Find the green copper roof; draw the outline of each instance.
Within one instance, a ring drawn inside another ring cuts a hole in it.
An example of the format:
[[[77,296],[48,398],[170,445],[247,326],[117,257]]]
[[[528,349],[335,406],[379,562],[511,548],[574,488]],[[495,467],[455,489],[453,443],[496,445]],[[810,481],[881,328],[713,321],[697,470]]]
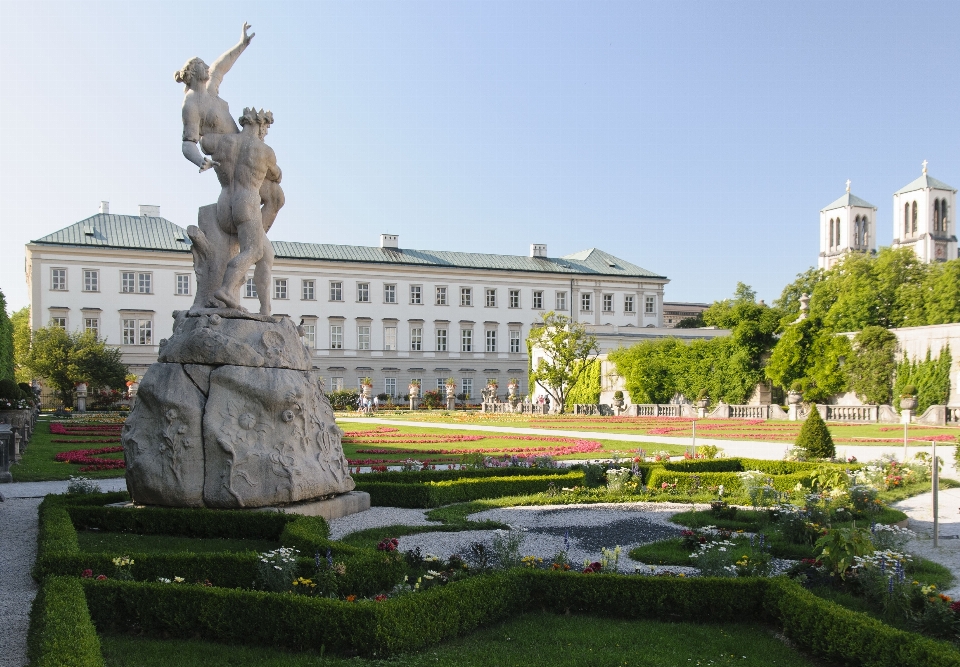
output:
[[[272,241],[276,258],[428,266],[490,270],[505,270],[549,273],[666,279],[662,276],[594,248],[558,258],[439,251],[277,241]],[[36,240],[32,243],[129,249],[190,252],[190,242],[184,229],[163,218],[105,214],[98,214]]]
[[[869,208],[876,209],[877,207],[862,199],[848,192],[838,199],[822,209],[820,210],[825,211],[850,206]]]
[[[956,189],[938,180],[933,178],[925,173],[918,178],[902,188],[894,194],[899,194],[929,188],[956,192]]]

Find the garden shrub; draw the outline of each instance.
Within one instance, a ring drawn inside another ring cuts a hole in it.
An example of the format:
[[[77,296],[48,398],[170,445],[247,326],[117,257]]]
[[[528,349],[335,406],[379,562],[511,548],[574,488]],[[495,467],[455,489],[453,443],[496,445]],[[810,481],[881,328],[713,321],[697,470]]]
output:
[[[742,477],[737,472],[709,473],[689,473],[672,471],[664,468],[656,468],[651,473],[647,486],[652,489],[670,490],[676,493],[694,493],[698,491],[705,491],[710,487],[717,487],[723,485],[725,494],[746,492]],[[781,492],[792,492],[798,483],[809,488],[812,475],[812,471],[778,475],[770,475],[774,488]]]
[[[443,480],[418,483],[403,483],[383,482],[370,480],[357,483],[357,490],[369,492],[372,505],[414,508],[434,507],[459,502],[489,498],[536,493],[546,491],[550,484],[574,486],[583,483],[583,473],[579,471],[562,471],[562,474],[516,475],[504,476],[501,469],[501,476]]]
[[[803,425],[794,446],[807,451],[810,458],[823,459],[834,458],[836,454],[834,443],[827,427],[816,408],[812,407],[809,415]]]
[[[118,508],[82,506],[69,506],[68,510],[75,526],[82,529],[91,528],[113,532],[134,532],[138,534],[157,534],[192,537],[276,540],[287,524],[300,518],[300,515],[266,512],[253,512],[241,510],[218,510],[202,508],[162,508],[158,507]]]
[[[92,667],[104,665],[99,639],[91,618],[83,588],[79,579],[70,577],[50,577],[41,585],[31,607],[29,628],[27,638],[27,651],[29,664],[34,667]]]
[[[355,389],[344,389],[327,393],[326,395],[333,409],[337,411],[343,411],[356,410],[358,406],[359,390]]]

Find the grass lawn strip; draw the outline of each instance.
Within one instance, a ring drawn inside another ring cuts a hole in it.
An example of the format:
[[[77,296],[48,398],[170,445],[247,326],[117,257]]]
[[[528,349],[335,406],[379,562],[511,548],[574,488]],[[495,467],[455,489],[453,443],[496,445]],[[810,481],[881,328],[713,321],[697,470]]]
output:
[[[406,654],[394,660],[331,657],[310,653],[291,653],[272,649],[230,646],[200,641],[143,639],[120,635],[104,635],[101,640],[107,667],[224,667],[238,665],[260,665],[264,667],[370,667],[401,664],[413,667],[432,665],[459,667],[499,667],[509,665],[537,667],[581,667],[585,665],[617,665],[651,667],[682,665],[813,667],[817,664],[773,637],[770,628],[744,624],[685,624],[648,620],[630,620],[544,613],[526,613],[433,648]]]

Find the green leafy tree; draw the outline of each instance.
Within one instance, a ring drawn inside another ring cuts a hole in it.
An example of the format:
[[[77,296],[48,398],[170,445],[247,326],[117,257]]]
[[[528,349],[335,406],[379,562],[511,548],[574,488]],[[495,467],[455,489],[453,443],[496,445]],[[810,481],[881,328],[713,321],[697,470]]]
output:
[[[924,293],[926,324],[940,324],[960,322],[960,258],[948,262],[931,265],[931,270]]]
[[[68,332],[58,327],[44,327],[35,331],[25,364],[35,376],[44,378],[58,393],[65,405],[72,405],[75,384],[83,382],[94,388],[122,389],[125,385],[128,368],[122,363],[120,349],[110,346],[90,332]]]
[[[833,440],[827,427],[816,407],[812,407],[809,414],[802,427],[795,444],[799,448],[806,450],[810,458],[821,459],[834,458],[836,454]]]
[[[912,385],[916,387],[917,413],[921,414],[932,405],[946,405],[950,390],[950,369],[952,362],[952,356],[949,346],[941,350],[937,359],[932,359],[930,350],[927,351],[926,358],[922,361],[912,361],[906,357],[897,365],[896,374],[893,391],[894,395],[893,405],[899,410],[900,398],[906,387]]]
[[[785,388],[789,387],[796,381],[803,383],[807,376],[807,368],[810,362],[811,350],[819,328],[818,323],[809,318],[788,326],[773,349],[765,370],[765,374],[774,384]]]
[[[13,326],[8,315],[6,308],[6,302],[4,294],[0,290],[0,379],[14,380],[14,357],[13,334]]]
[[[566,316],[551,311],[543,314],[541,322],[529,332],[528,339],[529,347],[539,351],[537,362],[531,369],[531,379],[549,394],[553,403],[562,412],[566,409],[566,395],[588,369],[599,353],[596,338],[588,333],[584,324],[580,322],[574,322]]]
[[[855,392],[868,404],[890,404],[892,396],[892,387],[894,372],[896,368],[895,359],[897,344],[896,336],[884,328],[876,326],[868,326],[858,333],[853,339],[853,355],[848,359],[847,370],[851,390]]]
[[[26,306],[14,312],[10,318],[13,329],[13,345],[15,378],[17,382],[29,383],[33,379],[32,374],[27,366],[26,361],[30,351],[31,338],[30,307]]]
[[[566,407],[569,409],[578,404],[599,404],[601,388],[601,360],[595,359],[589,363],[588,367],[580,376],[574,385],[569,390],[566,397]]]
[[[683,318],[676,322],[674,328],[680,329],[697,328],[705,327],[702,312],[690,317]]]

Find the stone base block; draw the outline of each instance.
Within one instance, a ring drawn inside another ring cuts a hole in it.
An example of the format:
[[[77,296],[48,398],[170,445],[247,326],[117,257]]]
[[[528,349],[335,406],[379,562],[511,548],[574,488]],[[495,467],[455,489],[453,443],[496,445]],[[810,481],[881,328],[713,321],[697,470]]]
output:
[[[328,521],[369,510],[371,506],[369,493],[361,491],[353,491],[325,499],[304,501],[297,503],[268,507],[254,508],[249,511],[281,512],[311,516],[321,516]],[[127,501],[106,505],[110,507],[127,509],[132,508],[140,508],[148,506]]]
[[[280,506],[259,508],[255,511],[266,511],[292,513],[308,516],[321,516],[328,521],[334,519],[356,514],[370,509],[371,505],[369,493],[361,491],[352,491],[331,498],[318,500],[306,501]]]

